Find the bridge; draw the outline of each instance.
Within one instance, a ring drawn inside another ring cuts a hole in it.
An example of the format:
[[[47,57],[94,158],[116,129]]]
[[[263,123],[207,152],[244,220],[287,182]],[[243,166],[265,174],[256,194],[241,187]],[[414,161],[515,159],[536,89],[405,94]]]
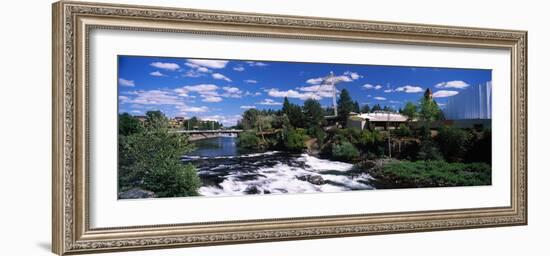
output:
[[[175,130],[176,133],[193,134],[236,134],[244,132],[242,131],[244,130],[234,129],[228,129],[226,130]]]
[[[189,135],[189,140],[192,141],[203,139],[218,137],[225,135],[234,136],[238,135],[238,134],[243,132],[243,130],[233,129],[229,129],[231,130],[176,130],[172,132],[183,134],[185,134]]]

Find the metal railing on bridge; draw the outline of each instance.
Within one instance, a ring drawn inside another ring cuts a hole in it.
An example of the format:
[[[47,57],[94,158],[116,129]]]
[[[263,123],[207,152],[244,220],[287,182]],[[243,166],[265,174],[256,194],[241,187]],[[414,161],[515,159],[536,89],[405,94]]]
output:
[[[203,134],[210,133],[240,133],[244,131],[242,130],[235,129],[232,129],[228,130],[175,130],[173,131],[179,133],[192,134],[199,133]]]

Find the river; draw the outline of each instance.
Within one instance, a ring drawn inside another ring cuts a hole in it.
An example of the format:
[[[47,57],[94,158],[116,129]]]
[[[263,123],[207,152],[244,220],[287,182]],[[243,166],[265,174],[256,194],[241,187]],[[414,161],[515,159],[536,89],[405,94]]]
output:
[[[236,145],[237,137],[218,137],[195,141],[196,150],[182,157],[182,161],[195,165],[203,185],[198,192],[204,196],[221,196],[255,194],[307,193],[320,192],[334,192],[356,190],[374,189],[370,182],[373,178],[362,172],[354,172],[351,164],[322,159],[304,154],[291,154],[284,152],[273,151],[246,153],[240,153]]]

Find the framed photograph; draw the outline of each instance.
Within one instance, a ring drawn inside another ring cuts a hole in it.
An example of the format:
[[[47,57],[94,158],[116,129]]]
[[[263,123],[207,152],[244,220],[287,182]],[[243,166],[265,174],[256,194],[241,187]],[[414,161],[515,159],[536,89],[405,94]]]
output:
[[[53,252],[63,254],[191,246],[490,227],[527,224],[527,31],[520,31],[259,14],[62,1],[53,6]]]

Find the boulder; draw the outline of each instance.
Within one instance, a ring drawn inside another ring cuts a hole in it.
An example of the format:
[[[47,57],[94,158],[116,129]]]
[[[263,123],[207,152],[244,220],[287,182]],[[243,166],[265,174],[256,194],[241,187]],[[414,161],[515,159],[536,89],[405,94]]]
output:
[[[155,193],[151,191],[149,191],[139,188],[132,188],[132,189],[122,192],[119,193],[118,196],[119,199],[133,199],[148,198],[152,198],[156,197]]]
[[[260,194],[260,191],[257,186],[253,185],[249,185],[245,190],[244,192],[247,194]]]
[[[298,176],[297,179],[304,181],[306,181],[315,185],[322,185],[326,183],[326,181],[319,175],[306,175],[302,176]]]

